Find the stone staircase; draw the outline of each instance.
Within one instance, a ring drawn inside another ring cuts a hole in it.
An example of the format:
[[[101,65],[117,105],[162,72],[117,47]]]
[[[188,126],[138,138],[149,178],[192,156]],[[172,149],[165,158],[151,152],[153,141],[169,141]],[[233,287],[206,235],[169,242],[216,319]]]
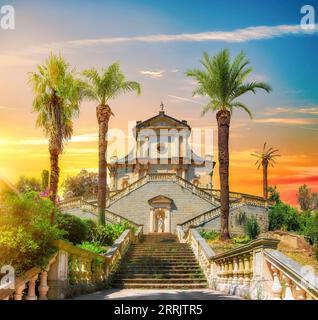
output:
[[[120,288],[134,288],[157,289],[165,288],[168,289],[195,289],[207,287],[207,281],[189,245],[185,243],[179,243],[175,235],[163,233],[145,235],[141,243],[132,245],[126,254],[113,280],[113,287]]]

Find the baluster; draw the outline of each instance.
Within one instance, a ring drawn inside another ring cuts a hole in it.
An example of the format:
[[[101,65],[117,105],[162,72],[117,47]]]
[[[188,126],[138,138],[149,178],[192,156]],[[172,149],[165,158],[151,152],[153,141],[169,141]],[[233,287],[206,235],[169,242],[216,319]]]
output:
[[[28,287],[28,293],[26,299],[27,300],[37,300],[37,296],[35,294],[35,283],[38,277],[38,275],[35,276],[29,280]]]
[[[238,259],[237,257],[233,257],[233,265],[234,263],[233,272],[233,284],[236,284],[234,285],[238,284]]]
[[[233,284],[233,259],[231,258],[229,258],[228,263],[228,282],[229,284]]]
[[[82,258],[80,257],[78,257],[79,275],[79,283],[82,284],[83,284],[84,280],[83,264]]]
[[[39,294],[39,300],[47,300],[47,293],[49,289],[48,285],[47,284],[47,271],[43,271],[40,273],[40,277]]]
[[[284,276],[285,284],[286,287],[285,292],[284,300],[295,300],[293,296],[292,287],[292,283],[291,279],[286,276]]]
[[[90,259],[88,259],[86,268],[88,269],[86,269],[87,273],[87,281],[88,283],[92,282],[93,278],[92,280],[92,260]]]
[[[307,299],[307,295],[305,290],[297,286],[296,285],[295,292],[294,290],[296,300],[305,300]]]
[[[245,285],[249,285],[250,283],[250,254],[246,254],[244,257],[244,283]]]
[[[224,262],[224,278],[223,276],[224,280],[224,283],[228,283],[228,274],[229,276],[228,269],[228,262],[226,259]]]
[[[274,295],[274,300],[281,300],[282,288],[279,277],[279,273],[278,269],[277,269],[273,266],[271,266],[271,268],[273,276],[273,284],[271,289],[272,291],[273,297]]]
[[[238,276],[239,276],[238,279],[238,284],[243,284],[244,280],[244,260],[243,256],[239,256],[238,259],[239,263]]]
[[[25,288],[25,283],[19,287],[15,290],[14,299],[15,300],[22,300],[23,294],[23,292]]]

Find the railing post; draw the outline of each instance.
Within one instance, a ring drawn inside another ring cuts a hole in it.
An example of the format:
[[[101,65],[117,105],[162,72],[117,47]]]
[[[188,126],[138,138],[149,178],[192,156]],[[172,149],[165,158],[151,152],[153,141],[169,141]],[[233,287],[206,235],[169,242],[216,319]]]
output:
[[[69,256],[66,251],[60,250],[57,255],[55,262],[52,264],[48,273],[48,287],[49,285],[48,298],[51,299],[63,299],[67,296],[69,284],[69,277],[68,262]]]
[[[282,288],[279,278],[279,273],[278,269],[277,269],[273,266],[271,266],[271,270],[273,274],[273,284],[271,289],[272,291],[273,297],[274,295],[274,300],[281,300]]]
[[[47,280],[48,274],[47,276],[47,271],[42,271],[40,274],[40,278],[39,295],[39,300],[47,300],[47,293],[49,289],[48,285],[47,284]]]
[[[22,300],[23,294],[23,292],[26,286],[25,287],[25,283],[24,283],[15,290],[14,299],[15,300]]]
[[[35,293],[35,283],[38,278],[38,273],[37,275],[30,279],[28,283],[28,293],[26,299],[27,300],[37,300],[37,297]]]
[[[233,271],[233,284],[237,285],[238,283],[238,259],[237,257],[233,257],[233,262],[234,266]]]

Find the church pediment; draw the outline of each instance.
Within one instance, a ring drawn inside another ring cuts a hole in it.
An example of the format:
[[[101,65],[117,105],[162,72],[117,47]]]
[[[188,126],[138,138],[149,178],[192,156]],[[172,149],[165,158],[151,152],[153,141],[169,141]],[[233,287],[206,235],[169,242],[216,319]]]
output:
[[[156,205],[160,204],[171,205],[171,204],[173,201],[172,199],[163,195],[159,195],[155,197],[148,200],[148,203],[151,205]]]
[[[187,122],[183,120],[181,121],[165,114],[162,110],[157,116],[153,117],[142,122],[137,123],[136,129],[141,130],[139,129],[153,128],[162,128],[160,127],[169,128],[175,128],[182,129],[182,128],[190,130],[191,129]]]

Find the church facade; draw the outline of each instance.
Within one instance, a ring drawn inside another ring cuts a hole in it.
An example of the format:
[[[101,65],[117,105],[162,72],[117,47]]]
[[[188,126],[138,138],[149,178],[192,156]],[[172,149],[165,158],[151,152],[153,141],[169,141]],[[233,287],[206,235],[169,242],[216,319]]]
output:
[[[135,147],[123,158],[112,157],[108,165],[110,180],[109,184],[110,196],[107,203],[107,212],[126,218],[134,223],[143,226],[144,233],[170,232],[175,233],[178,225],[185,228],[190,227],[214,229],[218,230],[220,226],[220,210],[219,191],[214,189],[212,184],[213,172],[215,164],[212,155],[198,155],[192,150],[189,138],[191,134],[191,128],[187,121],[173,118],[161,110],[157,115],[144,121],[138,121],[134,130],[134,136],[136,140]],[[236,193],[231,193],[230,220],[230,233],[235,234],[243,233],[245,220],[250,216],[255,216],[259,222],[262,230],[266,230],[268,225],[267,212],[267,204],[264,198]]]

